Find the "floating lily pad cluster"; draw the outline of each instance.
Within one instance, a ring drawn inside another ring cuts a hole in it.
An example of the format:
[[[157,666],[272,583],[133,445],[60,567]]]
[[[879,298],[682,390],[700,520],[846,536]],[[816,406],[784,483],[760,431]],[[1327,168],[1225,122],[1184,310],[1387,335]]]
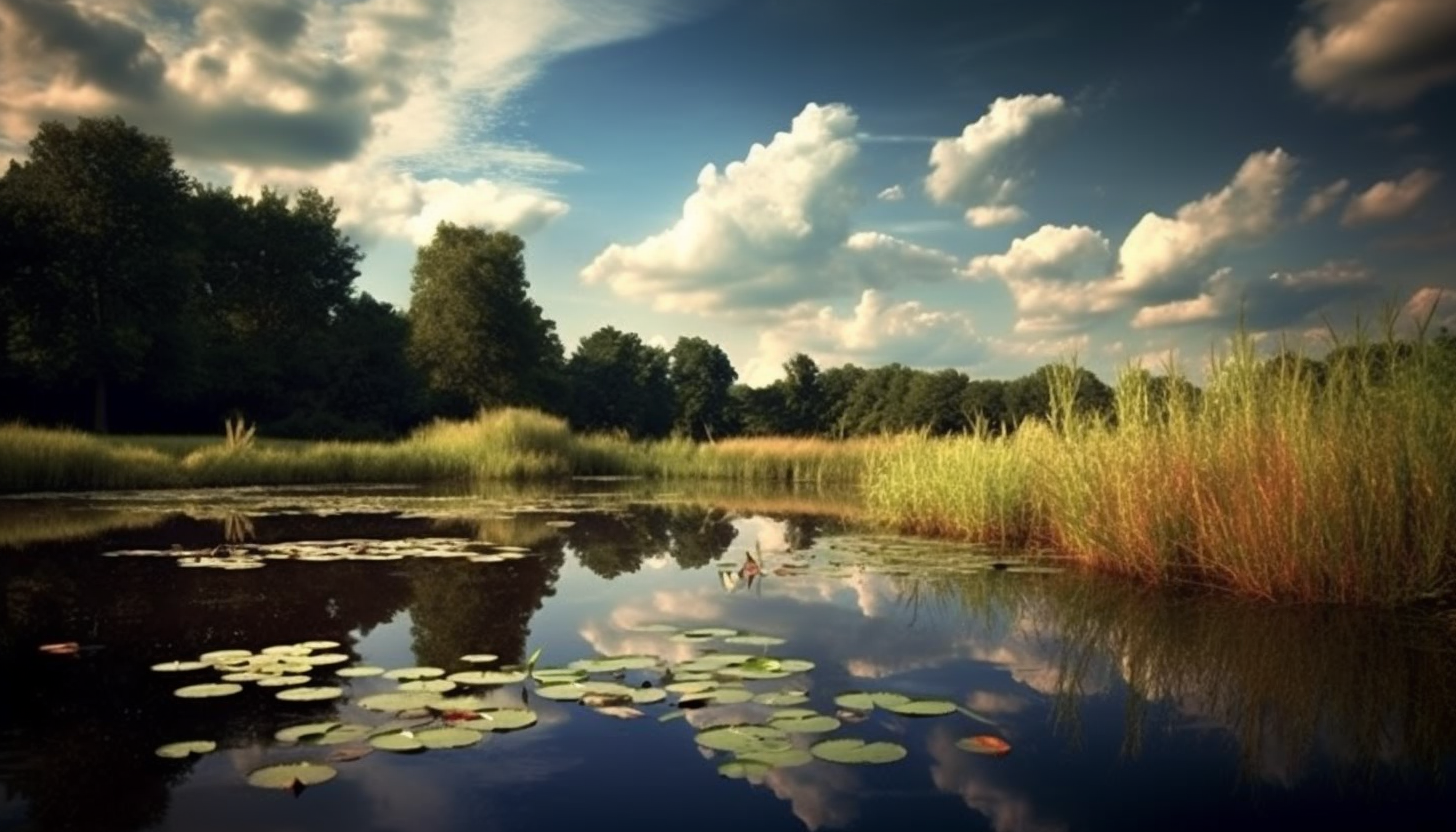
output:
[[[409,558],[453,558],[475,563],[499,563],[533,556],[528,548],[457,538],[415,538],[394,540],[374,539],[303,541],[269,544],[241,544],[205,549],[135,549],[110,551],[102,554],[107,557],[155,557],[172,558],[180,567],[240,570],[260,568],[270,561],[323,562],[352,561],[397,561]]]
[[[323,760],[267,766],[248,775],[251,785],[297,790],[332,779],[336,772],[328,763],[350,762],[377,751],[405,754],[473,747],[493,735],[537,726],[540,716],[531,707],[501,705],[503,699],[470,691],[520,685],[523,706],[532,694],[544,700],[579,704],[608,718],[633,719],[646,715],[641,708],[663,704],[662,722],[705,708],[739,705],[735,723],[712,725],[696,732],[693,740],[705,750],[732,755],[717,768],[721,776],[758,781],[773,770],[821,761],[847,765],[887,764],[903,759],[908,751],[897,742],[833,735],[879,711],[899,717],[930,718],[960,713],[985,722],[990,721],[949,701],[886,691],[848,691],[835,696],[833,714],[805,707],[810,701],[807,682],[794,680],[816,668],[806,659],[730,651],[735,644],[766,649],[784,642],[780,638],[719,627],[681,629],[667,624],[635,628],[676,643],[705,644],[705,651],[677,663],[649,654],[592,657],[553,667],[536,667],[539,650],[523,665],[495,666],[498,655],[477,652],[460,657],[458,670],[425,666],[388,669],[366,665],[338,667],[351,659],[332,641],[310,641],[252,650],[214,650],[195,659],[176,659],[151,666],[157,673],[220,673],[219,681],[184,685],[173,692],[180,698],[204,698],[235,695],[249,683],[287,702],[326,702],[344,697],[344,685],[366,684],[348,699],[359,714],[348,719],[309,722],[282,728],[273,737],[280,745],[328,748]],[[157,748],[157,756],[178,759],[215,750],[215,742],[189,739]],[[984,735],[960,740],[957,746],[975,754],[1002,755],[1011,748],[999,737]],[[784,682],[773,690],[750,688],[773,680]],[[329,683],[314,681],[312,674],[329,673]]]

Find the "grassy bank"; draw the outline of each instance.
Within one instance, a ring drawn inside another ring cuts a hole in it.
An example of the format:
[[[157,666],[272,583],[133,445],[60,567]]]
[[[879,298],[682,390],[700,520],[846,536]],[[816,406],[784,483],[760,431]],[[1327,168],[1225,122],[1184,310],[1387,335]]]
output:
[[[1268,599],[1393,604],[1450,596],[1456,577],[1456,429],[1450,404],[1456,397],[1449,369],[1419,342],[1393,367],[1379,348],[1365,344],[1317,378],[1303,362],[1261,365],[1249,340],[1241,339],[1215,369],[1204,391],[1171,385],[1174,395],[1159,396],[1144,373],[1126,372],[1116,388],[1116,412],[1110,416],[1074,413],[1076,373],[1052,374],[1052,419],[1024,424],[1012,435],[993,435],[984,429],[949,440],[916,435],[838,442],[814,439],[737,439],[702,445],[678,440],[637,444],[614,436],[575,436],[562,420],[521,409],[484,413],[470,422],[438,422],[394,443],[215,443],[182,453],[73,432],[0,425],[0,492],[293,484],[532,480],[598,475],[746,483],[808,483],[859,487],[870,518],[907,532],[1019,547],[1039,546],[1100,570],[1134,575],[1147,581],[1202,584]]]
[[[1071,373],[1054,380],[1052,423],[1027,425],[1013,435],[910,441],[873,456],[862,483],[871,514],[905,531],[1014,545],[1043,545],[1083,564],[1152,581],[1206,584],[1268,599],[1393,604],[1449,595],[1456,573],[1456,424],[1450,403],[1456,394],[1442,367],[1418,345],[1409,360],[1385,372],[1374,347],[1316,379],[1301,362],[1261,368],[1249,340],[1240,340],[1217,368],[1204,393],[1155,400],[1144,376],[1127,372],[1118,384],[1115,421],[1071,413]]]

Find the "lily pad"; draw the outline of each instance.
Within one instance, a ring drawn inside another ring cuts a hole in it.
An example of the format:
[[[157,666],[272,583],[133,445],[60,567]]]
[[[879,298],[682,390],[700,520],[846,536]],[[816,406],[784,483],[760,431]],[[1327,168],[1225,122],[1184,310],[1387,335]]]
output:
[[[300,687],[290,688],[279,691],[274,695],[280,700],[294,702],[302,702],[323,701],[337,699],[343,695],[343,689],[326,685],[316,687]]]
[[[636,704],[652,704],[664,701],[667,697],[667,691],[660,688],[639,688],[634,690],[631,695],[632,701]]]
[[[310,641],[300,642],[297,646],[303,647],[309,650],[329,650],[337,648],[341,646],[339,642],[328,640],[312,640]]]
[[[309,762],[299,762],[267,766],[251,772],[247,777],[247,781],[250,785],[261,788],[284,789],[294,789],[300,786],[313,786],[327,782],[337,776],[337,770],[327,765]]]
[[[309,740],[312,744],[323,745],[339,745],[366,740],[374,730],[371,726],[357,723],[347,723],[332,729],[323,735]]]
[[[527,674],[524,670],[481,670],[479,671],[467,671],[450,674],[447,679],[457,684],[477,686],[495,686],[513,684],[525,681]]]
[[[293,645],[276,645],[263,648],[258,654],[265,656],[293,656],[300,657],[308,655],[312,649],[305,646],[295,644]]]
[[[214,666],[210,663],[202,661],[191,661],[177,660],[175,661],[165,662],[152,665],[151,670],[159,672],[185,672],[206,669]]]
[[[892,705],[902,705],[910,701],[910,697],[895,692],[849,692],[835,697],[834,701],[839,707],[862,711],[869,711],[877,707],[888,707]]]
[[[924,717],[941,716],[956,712],[957,708],[956,704],[950,701],[929,699],[927,700],[913,700],[901,703],[888,703],[880,705],[883,709],[905,716]]]
[[[347,678],[358,678],[376,676],[384,674],[385,670],[381,667],[366,665],[360,665],[339,669],[336,673],[337,676]]]
[[[437,727],[423,730],[416,732],[414,738],[427,749],[444,749],[465,748],[479,743],[485,737],[481,732],[462,727]]]
[[[174,695],[181,698],[211,698],[237,694],[243,690],[241,685],[233,683],[216,683],[214,684],[201,684],[182,687],[175,690]]]
[[[310,677],[305,675],[271,675],[256,681],[259,687],[286,687],[306,684],[311,681]]]
[[[327,762],[351,762],[359,760],[373,752],[373,747],[366,745],[351,745],[335,749],[326,758]]]
[[[155,751],[156,756],[171,759],[182,759],[194,754],[201,755],[215,751],[217,747],[215,741],[205,740],[192,740],[187,741],[171,743],[158,747]]]
[[[695,737],[697,744],[706,748],[740,754],[783,751],[792,747],[788,734],[777,728],[770,726],[750,724],[720,726],[707,729],[698,733]]]
[[[366,709],[385,712],[401,712],[419,708],[425,708],[438,701],[442,698],[439,694],[427,692],[413,692],[403,691],[371,695],[358,700],[356,704]]]
[[[709,691],[719,686],[719,683],[715,681],[704,680],[702,681],[677,681],[664,686],[665,690],[675,693],[684,694],[694,694]]]
[[[267,674],[256,671],[244,671],[225,674],[220,677],[223,682],[242,683],[257,682],[266,679],[271,678],[270,674]]]
[[[583,679],[588,675],[585,671],[569,668],[540,668],[532,672],[532,678],[543,684],[559,684],[576,681]]]
[[[770,720],[769,725],[789,733],[827,733],[838,729],[841,724],[839,720],[831,716],[816,714],[804,716],[784,716],[780,713]]]
[[[479,653],[477,654],[469,654],[459,657],[462,662],[475,664],[496,662],[500,657],[496,654],[484,653]]]
[[[813,756],[808,750],[795,747],[773,751],[751,751],[739,755],[739,759],[766,764],[774,768],[784,768],[801,766],[812,762]]]
[[[274,737],[278,742],[294,743],[303,742],[316,737],[321,737],[342,724],[338,722],[317,722],[288,727],[275,732]]]
[[[343,663],[351,660],[348,655],[341,653],[323,653],[298,657],[301,662],[314,666],[323,666]]]
[[[681,634],[690,638],[702,639],[725,638],[738,635],[739,631],[735,629],[716,627],[705,627],[685,631]]]
[[[568,667],[572,669],[581,670],[591,673],[605,673],[629,670],[649,669],[656,667],[662,662],[655,656],[631,655],[578,660],[570,663]]]
[[[825,739],[811,746],[810,754],[825,761],[846,764],[883,764],[895,762],[904,758],[908,753],[904,746],[891,742],[879,742],[867,743],[860,739],[848,738]]]
[[[406,681],[444,677],[446,673],[444,669],[435,667],[408,667],[389,670],[382,675],[388,679]]]
[[[675,633],[679,631],[678,627],[673,625],[662,623],[649,623],[623,628],[633,632],[644,633],[667,634]]]
[[[1010,753],[1011,747],[1004,739],[990,735],[978,735],[957,740],[955,744],[957,748],[973,753],[991,756],[1003,756]]]
[[[485,711],[481,712],[478,719],[460,723],[460,726],[478,731],[485,731],[501,733],[527,728],[537,723],[539,717],[534,710],[519,708],[510,708]]]
[[[426,746],[415,736],[414,732],[407,729],[398,731],[375,735],[369,739],[369,744],[377,749],[401,753],[415,752],[424,750]]]
[[[213,664],[226,663],[234,660],[247,658],[253,655],[251,651],[239,649],[226,649],[207,652],[199,656],[199,660]]]

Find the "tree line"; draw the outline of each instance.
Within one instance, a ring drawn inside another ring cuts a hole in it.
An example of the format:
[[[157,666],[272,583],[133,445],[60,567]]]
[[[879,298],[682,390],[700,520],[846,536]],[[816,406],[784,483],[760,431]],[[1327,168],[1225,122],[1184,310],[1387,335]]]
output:
[[[607,325],[585,337],[567,355],[553,323],[530,297],[521,238],[507,232],[442,223],[415,259],[407,314],[356,290],[360,249],[339,229],[335,203],[310,187],[291,196],[266,188],[256,197],[201,183],[177,169],[168,142],[115,119],[81,119],[74,125],[42,123],[23,162],[12,162],[0,181],[0,401],[0,417],[135,432],[214,432],[226,416],[243,415],[269,435],[320,438],[379,438],[399,435],[429,419],[466,417],[484,407],[527,406],[562,415],[579,431],[620,431],[637,439],[677,435],[703,441],[742,434],[850,437],[916,430],[945,435],[982,426],[998,432],[1049,413],[1050,364],[1014,380],[974,379],[955,369],[928,371],[902,366],[822,368],[801,352],[784,363],[784,378],[761,388],[743,385],[724,350],[701,337],[682,337],[668,350]],[[1113,389],[1084,368],[1075,370],[1077,408],[1112,415]],[[1158,397],[1183,384],[1182,378],[1150,377],[1150,388]],[[1322,374],[1323,362],[1297,358]]]

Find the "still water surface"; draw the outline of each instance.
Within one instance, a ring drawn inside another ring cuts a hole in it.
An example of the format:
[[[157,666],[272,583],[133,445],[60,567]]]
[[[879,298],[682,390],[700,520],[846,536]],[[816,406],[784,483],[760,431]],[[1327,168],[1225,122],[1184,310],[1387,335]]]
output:
[[[1449,623],[1336,609],[1278,609],[1221,598],[1177,596],[1081,576],[987,567],[1017,562],[960,547],[890,538],[857,528],[836,503],[649,498],[603,486],[593,493],[456,497],[385,491],[140,495],[0,500],[0,580],[4,586],[0,658],[0,828],[34,830],[322,830],[787,829],[1059,830],[1364,828],[1456,828],[1456,652]],[[321,721],[383,725],[395,717],[358,707],[359,699],[399,687],[384,677],[337,679],[342,666],[437,667],[450,673],[522,662],[539,647],[541,668],[602,656],[653,655],[661,666],[590,677],[639,688],[665,685],[664,670],[716,652],[808,660],[814,669],[773,679],[717,679],[753,693],[803,692],[807,708],[841,721],[833,732],[790,735],[794,749],[841,736],[902,746],[904,759],[871,766],[823,761],[722,776],[733,754],[700,747],[695,737],[716,725],[766,722],[777,709],[756,702],[678,709],[678,692],[626,719],[538,695],[536,682],[462,689],[496,707],[533,709],[538,723],[461,749],[402,754],[380,751],[334,766],[337,778],[298,793],[248,786],[248,773],[277,762],[324,761],[338,747],[277,742],[280,728]],[[218,671],[152,672],[151,665],[229,648],[252,650],[310,640],[336,641],[348,660],[311,668],[309,686],[339,685],[340,700],[286,703],[253,683],[234,696],[187,700],[172,695],[182,685],[217,681]],[[963,711],[921,718],[840,708],[834,698],[857,690],[955,702]],[[318,559],[271,559],[255,570],[180,568],[178,554],[233,542],[238,559],[303,552]],[[683,639],[681,631],[710,627],[785,639],[781,646]],[[156,757],[163,743],[214,739],[218,751],[181,761]],[[972,755],[955,744],[970,735],[996,735],[1012,746],[1007,756]],[[382,540],[417,553],[398,560],[368,560]],[[72,640],[82,647],[76,656],[42,655],[38,645]],[[471,666],[460,656],[497,653],[499,663]],[[451,551],[516,559],[423,556]],[[642,631],[649,625],[673,625],[679,633]]]

